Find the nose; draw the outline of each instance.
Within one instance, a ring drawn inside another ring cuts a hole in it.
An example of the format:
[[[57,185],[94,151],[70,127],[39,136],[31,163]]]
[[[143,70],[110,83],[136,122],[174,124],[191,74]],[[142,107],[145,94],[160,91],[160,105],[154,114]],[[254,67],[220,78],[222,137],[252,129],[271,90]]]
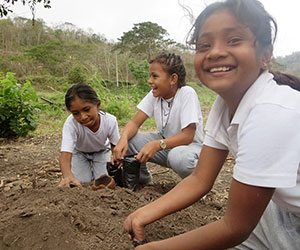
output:
[[[151,77],[148,78],[148,82],[151,86],[152,82]]]
[[[227,55],[227,53],[226,46],[225,46],[220,42],[215,42],[217,43],[213,44],[207,55],[208,60],[209,59],[216,60],[220,58],[226,57]]]
[[[85,112],[81,112],[83,113],[80,113],[80,119],[83,123],[88,117],[88,116]]]

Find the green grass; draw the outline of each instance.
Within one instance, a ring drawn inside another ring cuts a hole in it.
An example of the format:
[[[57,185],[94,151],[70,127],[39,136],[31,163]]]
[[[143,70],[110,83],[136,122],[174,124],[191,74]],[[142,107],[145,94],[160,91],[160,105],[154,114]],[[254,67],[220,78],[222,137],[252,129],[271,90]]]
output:
[[[114,86],[107,86],[96,88],[101,100],[101,108],[112,114],[116,115],[119,123],[120,130],[122,130],[129,120],[133,117],[137,110],[136,106],[141,99],[132,85],[125,86],[123,85],[118,88]],[[38,128],[30,134],[37,135],[56,134],[61,132],[64,122],[70,113],[65,109],[64,102],[64,95],[66,94],[59,90],[60,88],[54,86],[52,90],[51,89],[43,90],[39,89],[37,93],[40,98],[45,98],[54,103],[51,104],[44,100],[40,100],[42,106],[39,119],[38,120]],[[215,99],[216,95],[215,93],[199,83],[193,82],[189,82],[188,85],[194,88],[198,96],[203,114],[204,122],[206,121],[207,115]],[[156,127],[154,119],[147,119],[141,128],[141,130],[148,131],[155,131]]]
[[[205,126],[207,120],[210,109],[213,104],[216,97],[216,93],[206,87],[200,83],[193,82],[189,82],[188,85],[194,88],[198,96],[200,103],[203,117],[204,123]]]
[[[200,103],[201,107],[207,107],[207,106],[211,107],[216,97],[216,93],[211,90],[200,83],[192,82],[190,82],[186,84],[189,86],[190,86],[195,89],[196,92],[198,96]]]

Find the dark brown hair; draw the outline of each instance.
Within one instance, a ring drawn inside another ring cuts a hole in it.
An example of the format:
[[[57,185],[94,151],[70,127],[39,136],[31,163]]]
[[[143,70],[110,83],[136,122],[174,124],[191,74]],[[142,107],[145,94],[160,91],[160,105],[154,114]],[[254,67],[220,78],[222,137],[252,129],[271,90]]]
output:
[[[155,62],[161,64],[166,71],[170,76],[175,73],[178,77],[178,81],[177,82],[178,88],[179,88],[186,85],[185,79],[186,75],[186,72],[185,67],[183,61],[180,56],[173,53],[161,53],[153,59],[148,62],[151,64]]]
[[[189,42],[189,44],[196,45],[202,27],[208,17],[218,11],[227,10],[234,14],[237,19],[245,25],[249,27],[252,32],[255,36],[257,41],[262,49],[268,48],[272,48],[277,35],[277,24],[273,17],[265,10],[263,5],[257,0],[227,0],[223,2],[218,2],[208,5],[200,14],[196,20],[191,30],[193,33]],[[300,79],[292,75],[276,71],[274,72],[270,71],[274,76],[274,80],[280,85],[287,85],[296,90],[300,91]]]
[[[287,85],[296,90],[300,91],[300,79],[298,77],[288,74],[276,71],[271,71],[271,72],[274,76],[274,80],[280,85]]]
[[[189,42],[191,44],[196,45],[202,27],[207,18],[211,15],[218,11],[224,10],[228,10],[235,15],[236,18],[250,29],[255,36],[257,41],[262,48],[272,48],[277,34],[277,23],[265,9],[263,5],[259,1],[255,0],[227,0],[223,2],[217,2],[210,5],[205,8],[198,17],[195,22],[191,30],[193,33]],[[273,31],[274,34],[272,34],[272,29]]]
[[[82,83],[79,83],[75,84],[69,88],[65,96],[65,104],[68,110],[70,109],[71,103],[77,97],[86,101],[92,103],[96,105],[101,104],[101,102],[97,94],[93,88],[90,85]]]

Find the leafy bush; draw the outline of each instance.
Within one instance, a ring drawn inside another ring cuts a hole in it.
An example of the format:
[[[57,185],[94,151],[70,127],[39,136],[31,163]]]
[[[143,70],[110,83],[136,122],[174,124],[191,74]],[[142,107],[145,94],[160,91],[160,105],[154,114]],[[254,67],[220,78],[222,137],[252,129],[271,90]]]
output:
[[[70,69],[70,70],[68,74],[68,79],[69,83],[84,83],[86,81],[86,77],[81,66],[77,65],[76,65],[74,66]]]
[[[38,108],[38,98],[35,91],[28,80],[23,86],[17,83],[12,73],[8,72],[5,79],[0,79],[0,137],[15,137],[26,136],[29,132],[34,130],[37,125],[36,121]]]
[[[103,86],[103,79],[99,78],[98,79],[94,78],[90,83],[98,95],[101,101],[101,108],[109,113],[114,115],[117,117],[118,121],[124,120],[128,121],[128,120],[131,116],[130,103],[128,99],[129,99],[127,95],[123,90],[119,93],[112,93],[111,89],[107,87]],[[122,89],[122,87],[118,88]]]
[[[115,115],[119,121],[124,119],[128,120],[131,114],[130,111],[130,106],[128,101],[126,98],[119,96],[113,97],[112,95],[107,98],[106,97],[106,101],[103,105],[103,109],[109,113]]]
[[[26,50],[26,55],[30,58],[34,59],[35,62],[40,64],[50,73],[56,76],[63,76],[67,68],[65,64],[67,61],[67,57],[63,43],[59,42],[50,41],[50,42],[31,47],[30,49]]]

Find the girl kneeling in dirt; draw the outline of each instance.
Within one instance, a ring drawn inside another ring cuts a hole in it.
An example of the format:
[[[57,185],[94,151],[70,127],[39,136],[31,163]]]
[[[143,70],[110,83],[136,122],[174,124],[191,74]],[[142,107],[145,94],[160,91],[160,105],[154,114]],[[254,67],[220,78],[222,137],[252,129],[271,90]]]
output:
[[[182,60],[180,56],[173,53],[162,53],[154,59],[150,61],[149,78],[148,82],[152,89],[137,106],[138,110],[134,117],[126,125],[120,139],[115,148],[113,154],[114,161],[121,161],[125,155],[136,155],[136,160],[142,163],[140,169],[140,176],[139,183],[144,184],[150,183],[152,179],[151,175],[146,166],[146,162],[150,161],[173,169],[183,179],[192,172],[196,165],[202,147],[203,137],[202,115],[199,102],[198,97],[194,89],[186,85],[185,81],[186,71]],[[159,132],[137,133],[139,129],[146,119],[154,117],[157,128]]]
[[[65,98],[65,104],[68,110],[72,113],[67,119],[63,128],[60,161],[60,165],[63,176],[59,186],[70,186],[71,183],[81,187],[81,183],[88,183],[102,175],[107,174],[106,163],[110,161],[111,151],[119,140],[118,124],[115,116],[100,110],[100,100],[92,87],[86,84],[80,83],[72,86],[67,92]]]
[[[167,239],[153,242],[139,246],[137,249],[161,249],[166,250],[187,249],[226,249],[230,248],[243,249],[296,250],[300,248],[300,93],[287,86],[279,86],[274,80],[267,66],[270,61],[277,30],[276,22],[265,10],[262,4],[255,0],[229,0],[209,5],[197,18],[192,39],[196,47],[194,62],[195,69],[200,81],[219,95],[211,109],[205,129],[206,133],[202,150],[195,171],[164,196],[130,214],[124,222],[124,226],[134,240],[140,242],[145,239],[145,226],[163,217],[187,207],[197,201],[210,191],[230,151],[236,160],[229,195],[227,210],[223,218],[189,232]],[[274,37],[272,40],[272,25],[274,29]]]

